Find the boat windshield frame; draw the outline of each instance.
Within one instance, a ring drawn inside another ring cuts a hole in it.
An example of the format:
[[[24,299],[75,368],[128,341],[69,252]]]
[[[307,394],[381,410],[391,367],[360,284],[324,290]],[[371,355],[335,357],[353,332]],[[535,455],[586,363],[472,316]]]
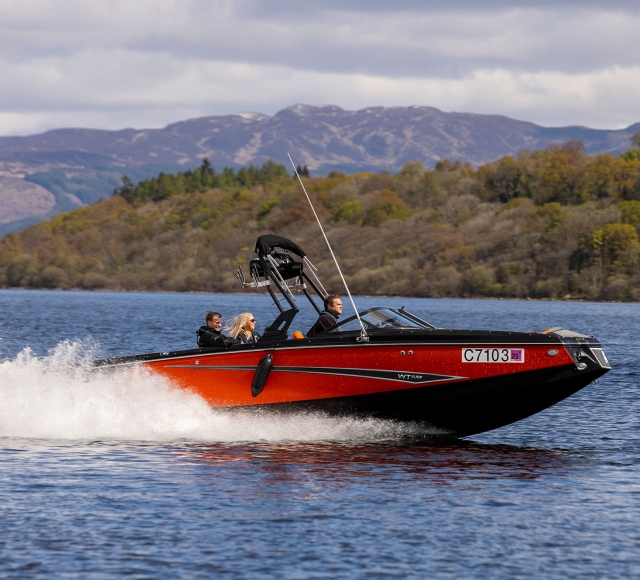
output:
[[[373,307],[359,313],[360,318],[365,326],[367,332],[374,330],[404,329],[421,330],[434,330],[436,327],[423,320],[403,309],[397,309],[386,307]],[[323,336],[331,332],[351,332],[356,331],[360,332],[361,328],[356,315],[351,316],[315,336]],[[369,316],[373,313],[384,313],[382,312],[390,313],[395,316],[387,316],[386,318],[375,316]],[[350,328],[346,330],[342,329],[345,325],[355,322],[354,328]],[[409,324],[396,324],[395,321],[402,321],[402,319],[406,320]],[[376,323],[375,319],[380,319]]]

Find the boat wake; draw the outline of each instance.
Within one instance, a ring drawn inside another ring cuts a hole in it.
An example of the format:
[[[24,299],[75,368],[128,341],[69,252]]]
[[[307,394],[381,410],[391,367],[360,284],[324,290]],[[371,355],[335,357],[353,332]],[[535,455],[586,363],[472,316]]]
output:
[[[38,356],[27,347],[14,358],[0,362],[0,437],[66,440],[112,440],[168,442],[182,440],[205,442],[294,441],[320,441],[369,442],[429,436],[423,429],[388,421],[325,417],[317,414],[274,415],[212,409],[200,396],[172,386],[167,379],[147,372],[140,368],[99,370],[86,364],[98,357],[98,347],[93,343],[63,341],[45,356]]]

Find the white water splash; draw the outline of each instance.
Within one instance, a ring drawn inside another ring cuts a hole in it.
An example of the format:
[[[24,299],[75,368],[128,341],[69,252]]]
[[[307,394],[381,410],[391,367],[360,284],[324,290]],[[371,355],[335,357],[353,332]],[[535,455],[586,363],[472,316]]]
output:
[[[214,410],[199,396],[174,387],[164,378],[147,373],[141,368],[101,370],[83,364],[95,358],[95,345],[64,341],[44,357],[38,357],[28,347],[13,359],[0,362],[0,437],[11,437],[74,440],[92,440],[165,441],[188,440],[207,442],[283,441],[378,441],[416,434],[415,429],[388,421],[333,418],[312,414],[278,416],[273,414],[258,415],[233,411]]]

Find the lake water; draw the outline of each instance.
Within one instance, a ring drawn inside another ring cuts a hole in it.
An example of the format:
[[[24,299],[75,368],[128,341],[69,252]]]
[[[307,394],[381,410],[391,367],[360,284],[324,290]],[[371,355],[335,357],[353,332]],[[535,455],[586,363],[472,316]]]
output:
[[[522,301],[356,298],[357,306],[400,305],[439,327],[532,330],[560,326],[600,338],[614,369],[594,384],[549,410],[511,426],[460,441],[415,440],[400,426],[381,422],[304,417],[262,420],[211,410],[197,396],[175,391],[160,379],[142,375],[93,376],[68,364],[98,357],[194,347],[195,331],[209,308],[221,311],[226,318],[244,309],[256,316],[259,331],[274,318],[275,309],[267,296],[1,290],[0,295],[0,576],[12,578],[378,578],[625,578],[640,577],[640,348],[640,305]],[[291,328],[307,331],[314,319],[308,312]]]

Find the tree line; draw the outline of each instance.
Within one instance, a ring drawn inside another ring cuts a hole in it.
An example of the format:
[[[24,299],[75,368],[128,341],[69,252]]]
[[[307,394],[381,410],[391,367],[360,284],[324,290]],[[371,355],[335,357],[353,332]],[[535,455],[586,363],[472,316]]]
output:
[[[252,165],[235,170],[231,167],[226,167],[218,174],[206,157],[200,167],[175,174],[169,174],[161,172],[158,176],[143,180],[134,185],[128,176],[123,176],[122,185],[113,191],[113,195],[120,195],[130,203],[137,203],[151,201],[158,202],[170,196],[183,193],[203,192],[210,189],[249,188],[259,184],[263,185],[287,175],[285,167],[270,160],[259,167]],[[309,172],[305,165],[308,177]]]
[[[534,298],[605,300],[640,300],[640,132],[629,151],[620,156],[585,154],[583,144],[573,141],[536,151],[525,151],[476,168],[458,161],[442,160],[431,171],[418,161],[406,163],[396,175],[388,172],[347,174],[335,171],[324,177],[302,177],[354,293],[420,296]],[[25,287],[232,292],[238,288],[233,272],[252,258],[256,237],[269,231],[291,238],[303,247],[317,266],[328,291],[344,291],[297,179],[275,162],[215,172],[205,159],[199,168],[172,175],[166,174],[134,184],[125,178],[113,197],[39,223],[19,233],[6,235],[0,243],[0,286]]]

